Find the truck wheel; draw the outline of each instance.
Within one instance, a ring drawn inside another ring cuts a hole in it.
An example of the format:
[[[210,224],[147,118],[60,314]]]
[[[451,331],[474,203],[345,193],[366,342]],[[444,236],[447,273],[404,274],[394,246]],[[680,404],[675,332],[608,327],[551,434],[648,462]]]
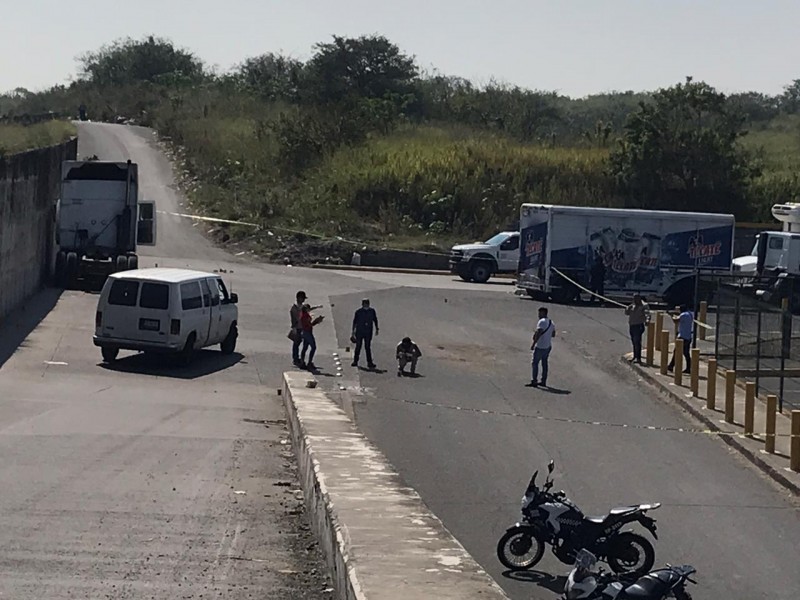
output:
[[[457,272],[458,276],[464,281],[466,282],[470,282],[471,280],[471,276],[462,272]]]
[[[579,290],[571,284],[567,284],[551,293],[550,296],[554,302],[562,304],[568,304],[575,300],[575,299],[579,294]]]
[[[221,344],[221,352],[226,355],[232,354],[235,350],[237,340],[238,336],[238,328],[234,323],[231,327],[226,337]]]
[[[547,294],[541,291],[536,290],[526,289],[527,295],[532,299],[538,301],[547,301]]]
[[[115,272],[119,272],[128,270],[128,259],[125,255],[121,255],[116,257]]]
[[[59,251],[56,256],[53,278],[54,282],[57,287],[65,287],[66,283],[66,255],[63,251]]]
[[[65,260],[65,289],[71,289],[77,286],[78,274],[78,255],[74,252],[67,252]]]
[[[128,257],[128,270],[134,270],[138,269],[138,256],[136,255],[132,255]]]
[[[102,347],[101,350],[102,357],[104,362],[109,363],[113,363],[117,359],[119,352],[119,348],[109,347]]]
[[[472,262],[471,271],[471,279],[476,283],[486,283],[491,276],[492,272],[491,264],[487,261],[483,260]]]

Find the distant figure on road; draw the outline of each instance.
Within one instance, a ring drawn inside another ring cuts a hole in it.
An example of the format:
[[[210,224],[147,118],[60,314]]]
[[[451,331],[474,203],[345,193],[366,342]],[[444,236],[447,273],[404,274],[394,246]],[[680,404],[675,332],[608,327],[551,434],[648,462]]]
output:
[[[532,353],[532,377],[529,387],[547,386],[547,382],[549,365],[549,357],[552,347],[552,338],[556,335],[554,322],[548,317],[548,309],[545,307],[540,307],[538,313],[539,319],[537,323],[537,327],[534,333],[531,347]],[[541,382],[537,381],[540,362],[542,366],[542,375]]]
[[[629,305],[625,308],[625,313],[628,317],[629,325],[629,330],[633,348],[633,363],[642,364],[642,339],[646,326],[650,319],[650,315],[649,306],[643,302],[641,295],[636,292],[633,297],[633,303]]]
[[[689,309],[687,305],[680,306],[680,314],[676,317],[672,317],[678,326],[677,338],[684,341],[683,348],[684,364],[685,362],[684,373],[691,373],[691,368],[690,361],[693,332],[694,314]],[[674,352],[672,358],[668,366],[670,372],[674,370],[675,360]]]
[[[293,364],[298,367],[302,367],[302,363],[300,357],[300,348],[302,341],[302,330],[300,322],[301,309],[307,298],[305,291],[298,291],[296,294],[296,301],[292,306],[290,310],[290,327],[289,338],[292,342],[292,354]]]
[[[405,366],[410,363],[410,375],[415,375],[417,362],[419,358],[422,354],[417,344],[412,341],[410,337],[404,337],[400,343],[396,346],[396,356],[398,363],[398,377],[406,375]]]
[[[369,369],[377,368],[373,361],[371,346],[373,331],[373,325],[376,337],[379,333],[379,328],[378,321],[375,309],[370,306],[370,300],[364,297],[361,308],[355,311],[352,327],[352,339],[355,345],[354,359],[351,366],[358,367],[362,344],[366,353],[367,365]]]
[[[325,317],[319,316],[313,319],[311,313],[312,307],[308,304],[303,304],[300,316],[300,321],[302,332],[303,345],[300,358],[302,367],[311,371],[316,370],[316,366],[314,365],[313,361],[316,350],[316,344],[313,332],[313,327],[322,321]],[[306,353],[309,349],[308,362],[305,361]]]
[[[604,296],[604,285],[606,274],[606,269],[603,255],[599,252],[595,252],[594,261],[590,270],[590,290],[599,296]],[[592,303],[598,300],[602,306],[605,301],[592,294],[590,301]]]

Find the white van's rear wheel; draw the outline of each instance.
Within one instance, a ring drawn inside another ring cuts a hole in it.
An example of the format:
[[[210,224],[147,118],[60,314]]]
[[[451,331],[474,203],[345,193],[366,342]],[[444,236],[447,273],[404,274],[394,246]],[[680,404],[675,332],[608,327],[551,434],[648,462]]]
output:
[[[108,363],[112,363],[117,359],[119,352],[118,348],[107,347],[103,347],[101,350],[102,357],[104,362]]]

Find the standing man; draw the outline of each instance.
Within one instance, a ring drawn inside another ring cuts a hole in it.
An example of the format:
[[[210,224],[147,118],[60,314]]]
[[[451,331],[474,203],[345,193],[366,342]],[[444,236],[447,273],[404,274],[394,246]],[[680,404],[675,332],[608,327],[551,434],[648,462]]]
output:
[[[398,377],[406,375],[405,366],[410,363],[410,375],[414,377],[418,359],[422,354],[417,344],[412,341],[410,337],[404,337],[396,348],[396,356],[398,363]]]
[[[672,319],[677,323],[678,329],[677,338],[683,340],[683,353],[685,366],[684,373],[691,373],[691,346],[692,342],[694,317],[693,313],[689,309],[685,304],[680,307],[680,314]],[[668,366],[670,372],[674,370],[675,360],[675,355],[673,354],[671,361]]]
[[[361,308],[355,311],[352,327],[352,335],[355,345],[354,359],[351,366],[358,367],[362,344],[365,350],[368,368],[375,370],[376,366],[373,361],[371,349],[371,344],[374,327],[376,337],[379,333],[379,327],[376,312],[370,305],[370,300],[364,297]]]
[[[643,302],[641,295],[636,292],[633,297],[633,303],[629,305],[625,308],[625,313],[628,317],[629,325],[629,330],[633,348],[633,363],[642,364],[642,340],[646,325],[650,319],[649,306]]]
[[[296,294],[296,302],[292,306],[290,310],[290,331],[289,336],[292,341],[292,357],[294,366],[302,367],[302,362],[300,356],[300,347],[303,340],[302,329],[300,319],[302,307],[308,297],[304,291],[298,291]]]
[[[605,303],[602,298],[604,295],[604,283],[606,275],[606,270],[604,256],[597,250],[590,272],[590,283],[591,291],[598,296],[592,295],[590,300],[591,304],[598,300],[601,306]]]
[[[544,307],[540,307],[538,313],[539,319],[533,337],[533,342],[531,348],[533,352],[532,357],[532,377],[529,387],[547,386],[548,368],[548,362],[549,356],[552,346],[552,338],[555,337],[555,327],[553,322],[548,316],[548,309]],[[541,383],[537,381],[540,361],[542,366],[542,376]]]

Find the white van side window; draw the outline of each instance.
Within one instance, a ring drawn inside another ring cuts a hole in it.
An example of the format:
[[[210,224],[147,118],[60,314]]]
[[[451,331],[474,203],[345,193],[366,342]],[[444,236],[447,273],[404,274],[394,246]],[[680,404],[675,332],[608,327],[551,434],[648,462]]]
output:
[[[136,306],[139,285],[139,281],[134,281],[118,279],[114,281],[109,292],[108,302],[110,305],[127,306]]]
[[[217,278],[216,281],[222,300],[222,303],[228,303],[229,299],[229,295],[227,290],[222,279]]]
[[[161,309],[165,310],[169,308],[169,286],[166,284],[144,282],[142,286],[139,304],[140,308]]]
[[[208,308],[211,304],[211,296],[209,287],[208,283],[206,279],[202,279],[199,283],[200,283],[203,301],[203,305]]]
[[[211,306],[218,306],[220,303],[220,292],[218,284],[216,283],[217,279],[209,279],[208,282],[210,290]]]
[[[191,310],[201,308],[203,306],[201,293],[199,283],[196,281],[181,284],[180,289],[183,310]]]

